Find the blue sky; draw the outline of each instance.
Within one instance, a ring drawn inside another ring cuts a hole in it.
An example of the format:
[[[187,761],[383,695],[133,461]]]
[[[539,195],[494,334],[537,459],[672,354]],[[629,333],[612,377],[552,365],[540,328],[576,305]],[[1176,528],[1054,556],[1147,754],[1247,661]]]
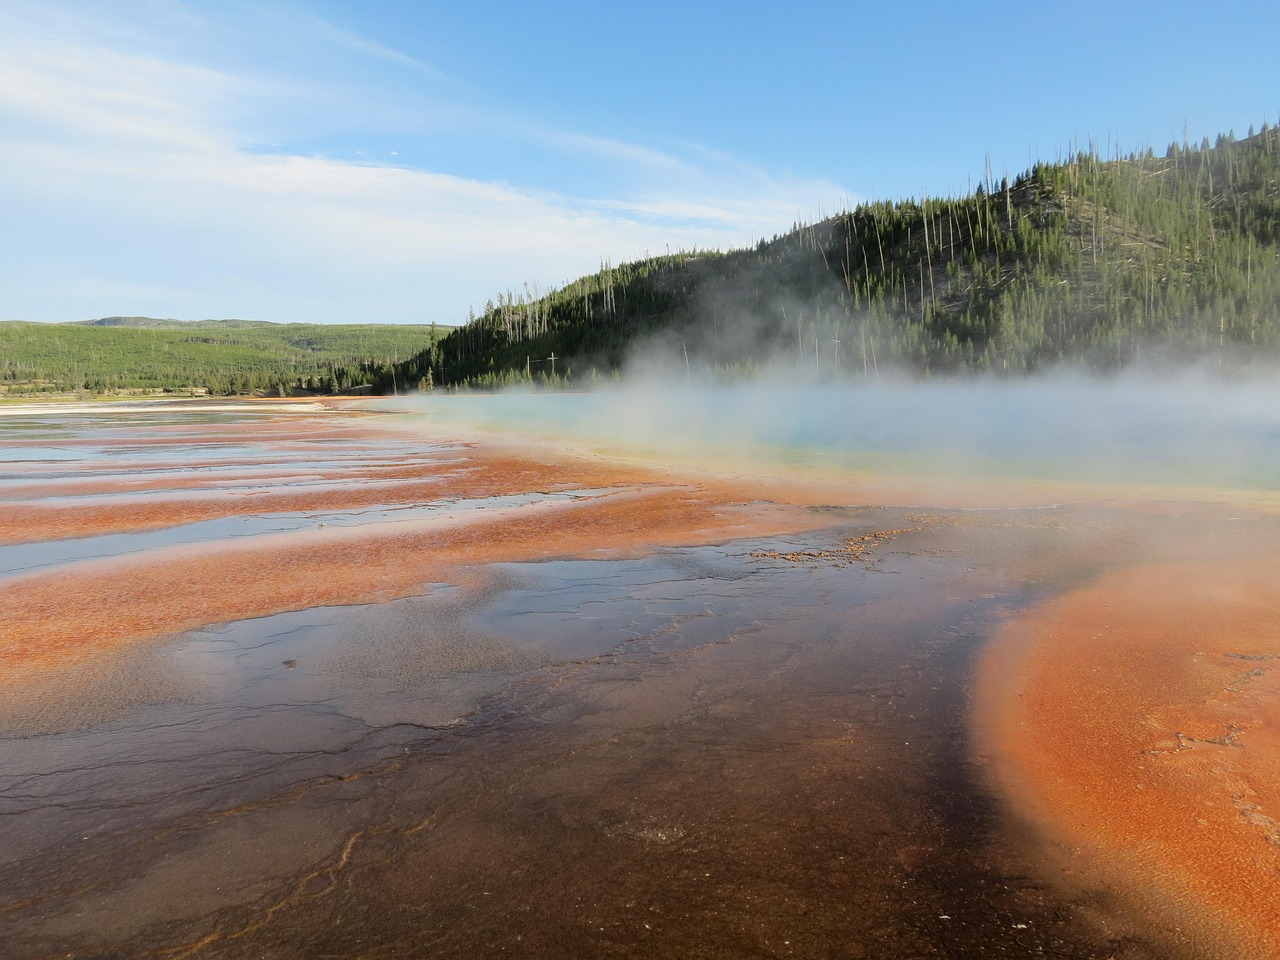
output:
[[[3,0],[0,23],[0,318],[59,321],[118,314],[327,322],[458,322],[500,291],[555,287],[600,265],[680,248],[744,245],[866,199],[963,193],[981,179],[988,155],[997,177],[1095,140],[1105,152],[1247,129],[1280,116],[1274,49],[1280,10],[1272,3],[1135,2],[1013,3],[584,3],[539,4],[308,0],[284,3],[190,0]]]

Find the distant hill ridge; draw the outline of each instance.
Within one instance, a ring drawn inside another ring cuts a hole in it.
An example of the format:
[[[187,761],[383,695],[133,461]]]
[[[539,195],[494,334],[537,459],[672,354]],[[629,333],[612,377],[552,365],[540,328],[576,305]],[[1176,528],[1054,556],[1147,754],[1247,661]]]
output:
[[[117,316],[78,321],[69,321],[70,324],[82,326],[107,327],[181,329],[212,327],[231,329],[238,328],[294,326],[316,326],[312,324],[282,324],[260,320],[221,319],[183,320],[170,318],[164,319],[145,317],[121,317]]]
[[[214,394],[268,393],[278,395],[369,390],[374,382],[387,382],[389,391],[403,388],[396,373],[399,362],[433,344],[444,332],[428,325],[271,323],[266,321],[222,320],[183,321],[140,317],[111,317],[95,320],[53,324],[0,321],[0,395],[27,395],[52,393],[207,392]]]
[[[475,317],[396,369],[397,379],[488,387],[511,383],[584,381],[614,372],[644,359],[672,371],[750,375],[766,371],[804,379],[869,377],[890,366],[924,375],[991,371],[1013,376],[1067,363],[1106,371],[1154,358],[1236,365],[1276,356],[1280,343],[1280,134],[1264,125],[1260,132],[1168,146],[1162,157],[1149,150],[1104,159],[1093,148],[1054,163],[1039,163],[1012,181],[986,181],[968,196],[868,203],[815,224],[802,224],[751,249],[683,253],[612,265],[547,293],[526,289],[500,294]]]

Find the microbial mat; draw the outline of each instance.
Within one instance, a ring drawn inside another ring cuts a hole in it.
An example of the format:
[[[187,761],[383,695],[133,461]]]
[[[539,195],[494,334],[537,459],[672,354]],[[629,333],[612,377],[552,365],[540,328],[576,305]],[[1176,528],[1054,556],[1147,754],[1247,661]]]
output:
[[[860,470],[856,448],[806,461],[793,443],[773,459],[740,448],[712,463],[680,448],[599,452],[590,430],[534,424],[539,398],[527,398],[521,433],[561,434],[575,448],[477,431],[477,417],[444,400],[408,408],[351,403],[157,403],[99,409],[27,408],[0,415],[0,935],[5,957],[571,957],[1128,958],[1280,957],[1280,556],[1280,520],[1268,489],[1164,488],[969,466],[955,483],[873,452]],[[547,398],[558,419],[571,399]]]

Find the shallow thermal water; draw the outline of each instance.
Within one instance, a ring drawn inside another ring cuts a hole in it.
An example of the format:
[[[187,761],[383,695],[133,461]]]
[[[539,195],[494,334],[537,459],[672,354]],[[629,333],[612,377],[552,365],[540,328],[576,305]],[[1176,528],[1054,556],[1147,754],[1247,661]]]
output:
[[[1000,477],[1280,489],[1280,391],[1272,382],[1228,382],[1195,377],[1118,377],[1110,380],[1067,376],[1004,382],[882,382],[858,387],[748,384],[710,387],[668,382],[648,386],[632,384],[585,394],[458,396],[385,400],[385,407],[496,431],[564,438],[617,451],[695,460],[745,459],[823,469],[907,473],[913,475]]]
[[[649,558],[497,565],[483,582],[379,606],[302,611],[198,631],[129,652],[64,697],[56,683],[4,708],[0,752],[7,844],[0,877],[20,902],[0,923],[15,958],[72,951],[175,951],[215,932],[200,956],[358,954],[414,941],[438,956],[489,955],[527,943],[529,955],[583,956],[631,941],[673,957],[688,949],[809,955],[845,942],[862,944],[852,956],[1018,956],[1037,944],[1102,957],[1042,903],[1042,893],[1003,868],[991,811],[965,750],[964,689],[973,656],[998,613],[1033,597],[1026,588],[942,555],[918,533],[884,545],[875,560],[779,560],[795,550],[839,550],[847,536],[910,523],[893,511],[850,515],[828,533],[661,552]],[[323,895],[293,898],[299,881],[347,850],[342,882]],[[165,889],[176,882],[208,899],[176,911]],[[254,914],[271,902],[270,923],[260,928]]]
[[[547,502],[567,502],[599,493],[593,490],[467,498],[447,498],[421,505],[402,505],[332,511],[321,510],[255,514],[225,517],[141,532],[112,534],[6,545],[0,544],[0,576],[39,571],[79,561],[122,557],[162,547],[197,544],[334,527],[353,527],[462,516],[469,511],[491,510]],[[134,495],[147,501],[161,496]],[[42,503],[61,503],[61,499],[50,498]],[[264,489],[279,490],[279,483]],[[105,498],[113,504],[119,498]]]
[[[1092,577],[1130,549],[1132,517],[1079,507],[948,512],[851,504],[824,508],[818,531],[608,557],[484,564],[390,602],[277,613],[122,646],[35,678],[0,702],[0,942],[13,960],[66,956],[272,957],[707,956],[1018,958],[1041,955],[1149,960],[1164,954],[1132,929],[1098,921],[1106,891],[1050,888],[997,802],[967,728],[975,657],[1000,623],[1029,604]],[[249,515],[143,532],[0,547],[0,586],[106,556],[309,534],[322,522],[385,533],[402,508],[380,505],[342,512]],[[39,451],[39,435],[86,441],[22,463],[33,477],[168,469],[200,448],[201,428],[228,422],[165,414],[171,442],[158,445],[146,419],[97,431],[93,419],[12,421],[0,441]],[[351,445],[308,443],[302,431],[246,443],[237,461],[254,470],[316,463],[360,480],[365,464],[421,453],[424,444],[392,434]],[[513,498],[429,501],[404,507],[414,518],[592,495],[533,491]],[[271,484],[287,490],[298,478],[284,470]],[[290,575],[264,562],[262,577]]]

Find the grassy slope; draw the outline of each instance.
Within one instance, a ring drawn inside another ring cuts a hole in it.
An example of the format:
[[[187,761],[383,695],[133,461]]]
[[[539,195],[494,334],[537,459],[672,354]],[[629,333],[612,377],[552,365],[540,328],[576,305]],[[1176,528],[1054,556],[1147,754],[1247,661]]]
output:
[[[47,390],[176,389],[203,387],[219,394],[294,387],[300,379],[323,389],[336,375],[343,387],[369,382],[386,368],[432,343],[433,331],[428,326],[275,324],[238,321],[205,321],[193,323],[132,318],[122,322],[79,324],[44,324],[0,321],[0,383],[10,394]]]

